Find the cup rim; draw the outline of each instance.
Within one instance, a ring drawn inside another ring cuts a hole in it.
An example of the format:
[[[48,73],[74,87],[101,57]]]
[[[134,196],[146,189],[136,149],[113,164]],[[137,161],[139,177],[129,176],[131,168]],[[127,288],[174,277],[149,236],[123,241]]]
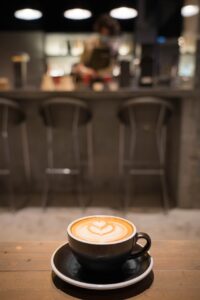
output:
[[[99,245],[110,245],[119,244],[126,241],[131,239],[132,238],[136,235],[137,231],[135,224],[128,220],[124,218],[116,216],[110,215],[90,215],[82,217],[76,219],[69,224],[67,228],[67,232],[70,237],[82,243],[86,244]],[[132,234],[128,236],[129,237],[123,239],[119,241],[117,241],[106,243],[97,243],[89,241],[85,241],[76,237],[72,234],[71,229],[72,225],[79,221],[83,220],[84,219],[92,218],[94,217],[107,217],[114,218],[122,220],[126,222],[130,225],[132,226],[133,230]]]

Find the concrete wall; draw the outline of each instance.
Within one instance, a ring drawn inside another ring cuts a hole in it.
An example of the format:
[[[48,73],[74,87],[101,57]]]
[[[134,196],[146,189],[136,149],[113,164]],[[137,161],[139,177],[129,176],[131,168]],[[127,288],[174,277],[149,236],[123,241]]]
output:
[[[183,99],[181,107],[181,130],[180,141],[181,145],[180,158],[179,181],[179,185],[178,204],[181,204],[182,207],[200,207],[200,124],[200,105],[199,96],[189,99]],[[191,205],[188,204],[188,199],[192,199],[190,200]]]

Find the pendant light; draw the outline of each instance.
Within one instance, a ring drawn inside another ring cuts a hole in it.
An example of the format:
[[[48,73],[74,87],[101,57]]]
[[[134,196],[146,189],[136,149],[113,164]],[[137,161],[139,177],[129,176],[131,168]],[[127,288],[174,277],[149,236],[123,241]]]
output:
[[[84,20],[90,18],[92,15],[91,11],[88,8],[85,4],[85,2],[83,6],[83,1],[75,1],[73,0],[72,2],[73,4],[68,6],[68,7],[64,12],[64,17],[68,19],[75,20]]]
[[[112,9],[111,8],[110,15],[112,17],[118,19],[124,20],[128,19],[132,19],[136,17],[137,17],[138,13],[134,6],[133,8],[133,2],[135,1],[130,1],[126,0],[128,1],[115,1],[116,5],[116,7]]]
[[[66,10],[64,13],[64,17],[72,20],[82,20],[90,18],[92,14],[89,10],[84,9],[80,8],[74,8],[72,9]]]
[[[42,13],[41,11],[29,8],[23,8],[25,9],[16,10],[14,14],[15,18],[28,21],[32,20],[36,20],[41,18],[42,17]]]
[[[191,17],[198,14],[199,12],[199,7],[198,5],[190,4],[191,5],[186,5],[182,7],[181,11],[181,15],[184,17]]]
[[[137,17],[138,13],[136,9],[128,7],[121,6],[121,7],[116,8],[111,10],[110,12],[110,16],[117,19],[123,19],[121,20],[130,19]]]
[[[27,21],[36,20],[40,19],[43,15],[41,11],[39,9],[39,4],[35,1],[25,0],[27,1],[20,1],[20,5],[16,11],[14,13],[15,18],[22,20],[23,20]]]

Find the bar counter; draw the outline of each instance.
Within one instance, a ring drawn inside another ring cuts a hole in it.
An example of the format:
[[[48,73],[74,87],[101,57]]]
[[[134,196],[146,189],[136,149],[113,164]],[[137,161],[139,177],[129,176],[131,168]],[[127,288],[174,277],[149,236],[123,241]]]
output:
[[[144,97],[148,96],[163,97],[174,97],[183,98],[198,97],[200,94],[200,90],[193,90],[185,88],[181,89],[177,88],[169,88],[171,87],[166,88],[135,88],[134,89],[128,88],[121,88],[116,91],[106,91],[96,92],[89,89],[78,90],[70,91],[43,91],[36,89],[29,89],[23,90],[17,89],[5,91],[0,91],[0,96],[22,101],[27,100],[39,100],[51,97],[59,96],[74,97],[86,99],[91,100],[106,98],[107,100],[115,98],[116,99],[127,99],[133,97]]]
[[[119,132],[117,114],[120,104],[127,99],[137,97],[149,97],[147,96],[160,97],[172,101],[176,108],[169,128],[168,167],[171,194],[174,204],[180,207],[200,207],[198,196],[200,193],[200,116],[200,90],[193,90],[170,88],[136,88],[132,89],[121,89],[117,91],[110,91],[94,92],[90,90],[80,90],[69,92],[63,92],[59,91],[51,92],[36,90],[18,90],[0,91],[0,97],[16,100],[20,103],[26,112],[27,116],[28,132],[30,148],[31,169],[32,181],[31,188],[32,192],[42,192],[46,156],[45,147],[45,131],[38,112],[39,105],[45,100],[52,97],[70,97],[83,99],[87,102],[91,108],[93,116],[94,156],[94,165],[95,171],[94,178],[96,191],[105,190],[117,192],[118,178],[118,148]],[[20,190],[24,183],[23,176],[19,176],[22,171],[18,162],[14,161],[13,170],[14,168],[16,190]],[[13,132],[13,142],[17,142],[17,138]],[[16,153],[19,150],[13,145]]]

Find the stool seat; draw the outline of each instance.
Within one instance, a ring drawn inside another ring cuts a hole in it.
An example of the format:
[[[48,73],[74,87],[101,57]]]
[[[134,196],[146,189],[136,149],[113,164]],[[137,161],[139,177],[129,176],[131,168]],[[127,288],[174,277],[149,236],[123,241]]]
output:
[[[4,127],[7,126],[7,127],[10,126],[10,127],[15,126],[20,124],[26,120],[26,117],[24,111],[23,111],[18,103],[12,100],[4,98],[0,98],[0,115],[1,125],[0,130],[2,135],[3,133]]]
[[[43,119],[45,126],[58,127],[56,128],[63,127],[67,128],[66,127],[71,125],[73,121],[74,115],[76,113],[78,113],[77,120],[77,126],[81,126],[84,125],[89,122],[92,118],[92,114],[90,109],[88,105],[83,101],[79,99],[69,98],[65,98],[61,97],[59,98],[54,98],[44,101],[40,108],[40,113]]]
[[[157,113],[159,113],[161,108],[165,109],[164,118],[163,116],[162,122],[166,124],[172,113],[174,109],[173,105],[168,101],[161,98],[147,97],[143,97],[139,98],[136,98],[130,99],[124,102],[121,106],[118,112],[118,117],[120,121],[121,122],[125,124],[123,125],[130,126],[131,124],[130,107],[134,110],[136,111],[137,109],[142,107],[144,113],[144,109],[146,108],[148,115],[152,107],[154,111],[157,106]],[[153,122],[152,118],[151,118],[146,121]],[[157,124],[157,120],[154,120],[154,124],[158,125]]]

